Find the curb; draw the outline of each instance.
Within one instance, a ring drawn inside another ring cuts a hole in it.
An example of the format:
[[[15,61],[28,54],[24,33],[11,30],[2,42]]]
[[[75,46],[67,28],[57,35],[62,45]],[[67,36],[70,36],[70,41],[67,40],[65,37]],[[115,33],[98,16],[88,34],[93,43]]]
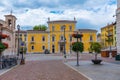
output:
[[[4,74],[13,69],[19,66],[20,65],[17,65],[9,69],[7,69],[1,73],[0,72],[0,76]]]
[[[66,65],[70,68],[77,72],[88,79],[89,80],[94,80],[89,77],[85,75],[76,69],[66,63],[63,63]]]

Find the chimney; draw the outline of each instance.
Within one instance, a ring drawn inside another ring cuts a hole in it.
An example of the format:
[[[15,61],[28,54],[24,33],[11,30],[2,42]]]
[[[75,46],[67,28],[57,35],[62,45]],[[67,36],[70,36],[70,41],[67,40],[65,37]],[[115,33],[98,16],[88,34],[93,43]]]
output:
[[[76,21],[76,18],[74,16],[74,21]]]

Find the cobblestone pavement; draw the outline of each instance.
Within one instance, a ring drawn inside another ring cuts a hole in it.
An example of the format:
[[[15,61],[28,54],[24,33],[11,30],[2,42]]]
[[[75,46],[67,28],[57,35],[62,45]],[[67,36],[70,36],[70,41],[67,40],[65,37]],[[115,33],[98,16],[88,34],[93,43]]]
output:
[[[30,61],[26,62],[26,64],[25,65],[21,65],[17,67],[16,67],[8,72],[4,74],[1,77],[0,75],[0,80],[89,80],[77,72],[68,67],[64,64],[63,63],[61,60],[51,60],[49,61]]]
[[[94,59],[94,54],[82,53],[84,54],[79,54],[79,58],[80,56],[79,60],[82,61],[86,61],[84,60],[91,61],[91,59]],[[115,58],[116,57],[111,58],[107,57],[101,57],[100,53],[98,56],[98,59],[100,59],[104,61],[105,62],[107,62],[116,64],[120,64],[120,61],[116,61]],[[75,57],[71,59],[68,60],[71,61],[75,61],[76,59],[76,54],[75,53],[71,55]]]

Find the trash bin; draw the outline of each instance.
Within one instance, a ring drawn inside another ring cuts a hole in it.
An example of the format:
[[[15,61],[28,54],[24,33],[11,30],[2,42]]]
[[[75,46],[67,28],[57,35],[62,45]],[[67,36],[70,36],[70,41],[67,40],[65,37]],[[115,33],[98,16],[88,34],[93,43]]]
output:
[[[115,60],[120,60],[120,54],[118,55],[116,55]]]

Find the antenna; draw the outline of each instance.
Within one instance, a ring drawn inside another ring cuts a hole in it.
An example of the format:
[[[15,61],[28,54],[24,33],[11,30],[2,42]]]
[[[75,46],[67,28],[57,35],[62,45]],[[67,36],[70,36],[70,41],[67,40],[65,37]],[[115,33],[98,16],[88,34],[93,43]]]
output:
[[[13,12],[11,8],[10,14],[11,16]]]

